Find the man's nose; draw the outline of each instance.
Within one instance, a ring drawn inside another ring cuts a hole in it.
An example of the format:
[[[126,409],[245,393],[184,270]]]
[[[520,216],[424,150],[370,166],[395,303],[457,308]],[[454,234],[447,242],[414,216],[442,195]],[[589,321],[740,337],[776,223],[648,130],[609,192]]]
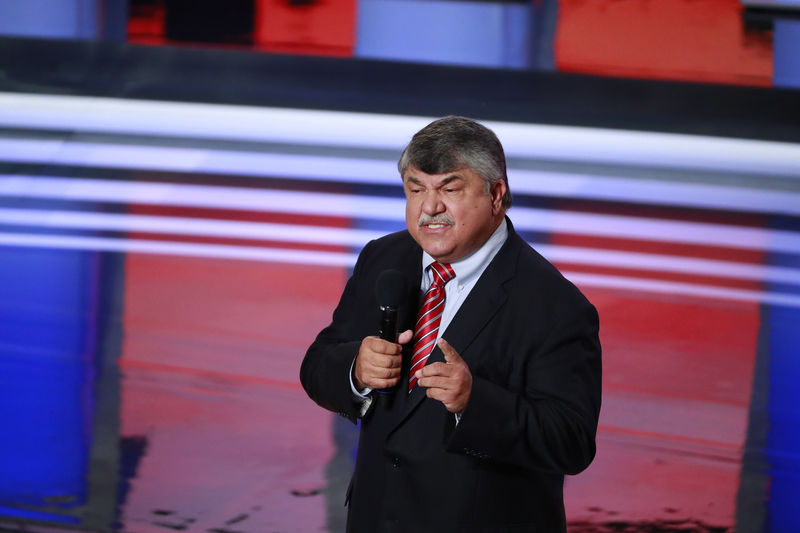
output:
[[[424,213],[430,215],[435,215],[445,211],[445,207],[441,199],[439,192],[434,190],[431,190],[427,192],[423,201],[422,208]]]

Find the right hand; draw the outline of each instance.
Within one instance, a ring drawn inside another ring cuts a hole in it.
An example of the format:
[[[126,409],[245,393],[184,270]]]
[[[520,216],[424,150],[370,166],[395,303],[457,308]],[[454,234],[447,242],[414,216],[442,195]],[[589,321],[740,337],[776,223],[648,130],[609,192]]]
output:
[[[362,340],[353,370],[354,384],[359,391],[366,388],[375,389],[386,389],[395,386],[401,380],[402,354],[402,346],[410,341],[414,334],[410,329],[399,334],[397,343],[393,343],[374,336],[367,337]]]

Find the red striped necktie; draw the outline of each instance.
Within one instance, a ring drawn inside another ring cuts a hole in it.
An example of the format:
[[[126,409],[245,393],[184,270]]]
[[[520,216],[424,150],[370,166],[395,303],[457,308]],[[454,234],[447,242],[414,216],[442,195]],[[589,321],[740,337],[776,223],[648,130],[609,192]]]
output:
[[[432,283],[425,295],[418,316],[415,329],[413,349],[410,368],[409,391],[411,391],[418,380],[413,374],[419,369],[423,367],[434,347],[444,307],[445,297],[445,284],[455,277],[455,273],[452,267],[445,263],[433,262],[430,267],[433,279]]]

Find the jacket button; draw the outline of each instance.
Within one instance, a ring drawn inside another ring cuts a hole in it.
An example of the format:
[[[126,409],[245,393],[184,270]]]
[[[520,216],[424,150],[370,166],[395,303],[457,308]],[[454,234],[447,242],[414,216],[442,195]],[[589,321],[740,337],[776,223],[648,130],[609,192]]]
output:
[[[394,468],[398,468],[400,464],[400,459],[397,457],[393,457],[392,460],[392,465]]]

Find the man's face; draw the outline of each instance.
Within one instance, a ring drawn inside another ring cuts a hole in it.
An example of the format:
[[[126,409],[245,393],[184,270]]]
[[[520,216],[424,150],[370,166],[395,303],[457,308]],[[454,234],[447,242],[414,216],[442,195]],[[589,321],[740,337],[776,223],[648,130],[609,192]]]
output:
[[[406,224],[411,235],[421,247],[437,261],[450,263],[462,259],[480,247],[491,235],[503,217],[502,198],[506,191],[506,183],[499,179],[487,193],[485,183],[477,173],[467,168],[441,174],[427,174],[412,166],[407,169],[403,176],[406,199]]]

